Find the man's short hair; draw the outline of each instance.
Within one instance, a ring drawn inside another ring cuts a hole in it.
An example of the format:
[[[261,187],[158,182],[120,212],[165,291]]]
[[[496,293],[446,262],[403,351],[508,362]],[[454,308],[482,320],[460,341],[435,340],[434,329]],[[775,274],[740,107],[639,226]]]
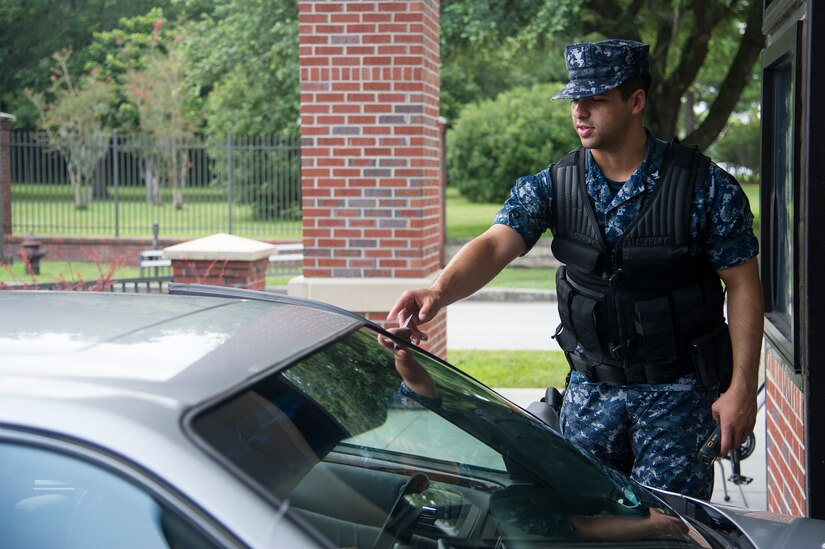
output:
[[[642,74],[628,78],[620,84],[617,88],[620,92],[622,101],[627,101],[632,94],[638,89],[642,89],[646,95],[648,94],[652,83],[652,76],[648,73],[642,73]]]

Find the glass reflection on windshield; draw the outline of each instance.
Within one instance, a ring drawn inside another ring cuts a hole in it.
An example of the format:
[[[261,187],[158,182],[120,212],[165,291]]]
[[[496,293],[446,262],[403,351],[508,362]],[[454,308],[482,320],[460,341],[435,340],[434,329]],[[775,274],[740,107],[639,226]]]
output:
[[[440,539],[449,547],[519,547],[589,540],[606,541],[606,547],[641,539],[653,546],[695,546],[696,535],[660,501],[628,479],[586,457],[542,423],[474,380],[427,354],[402,346],[382,345],[371,330],[362,328],[296,362],[285,370],[262,379],[244,391],[200,414],[192,423],[197,436],[275,501],[289,501],[291,510],[340,546],[355,547],[392,546],[396,541],[416,547],[434,547]]]

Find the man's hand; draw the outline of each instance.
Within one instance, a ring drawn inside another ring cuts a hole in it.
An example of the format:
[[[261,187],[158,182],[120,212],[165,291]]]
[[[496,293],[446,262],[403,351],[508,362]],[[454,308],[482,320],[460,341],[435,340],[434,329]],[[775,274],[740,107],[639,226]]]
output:
[[[402,294],[388,314],[387,320],[396,319],[401,326],[412,315],[409,327],[412,331],[411,341],[416,344],[427,340],[427,335],[417,327],[432,320],[441,309],[472,294],[490,281],[507,265],[520,254],[525,251],[525,245],[521,236],[512,228],[499,224],[493,224],[488,230],[465,245],[453,258],[439,275],[431,287],[427,289],[408,290]]]
[[[720,456],[725,456],[731,451],[740,447],[752,432],[756,421],[757,405],[756,392],[736,389],[732,387],[718,398],[712,407],[712,412],[715,419],[720,423],[721,433]]]
[[[438,397],[438,391],[431,375],[417,360],[412,350],[403,345],[398,345],[391,339],[379,334],[377,337],[380,344],[395,355],[395,368],[410,390],[421,396],[432,399]],[[395,328],[387,330],[391,334],[406,341],[410,339],[411,331],[409,327]]]
[[[403,325],[407,318],[412,317],[407,327],[411,330],[410,340],[417,345],[428,339],[428,335],[419,329],[420,325],[428,322],[436,316],[442,307],[440,293],[432,289],[417,289],[406,291],[400,296],[387,316],[387,320],[397,319],[399,325]]]

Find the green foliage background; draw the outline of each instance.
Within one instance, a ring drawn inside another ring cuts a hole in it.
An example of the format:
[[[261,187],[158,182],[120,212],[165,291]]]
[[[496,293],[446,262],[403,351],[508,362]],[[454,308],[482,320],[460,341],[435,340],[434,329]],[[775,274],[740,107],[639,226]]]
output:
[[[551,162],[579,145],[572,127],[568,102],[549,99],[563,84],[553,83],[512,89],[499,95],[496,99],[484,101],[465,107],[448,136],[448,179],[471,202],[501,202],[505,200],[512,185],[518,177],[538,172]]]
[[[206,134],[224,137],[228,131],[240,135],[267,135],[288,133],[297,134],[299,105],[298,0],[232,0],[208,2],[204,0],[181,0],[190,12],[202,12],[201,17],[187,24],[185,47],[190,61],[189,85],[201,99],[200,103],[206,122]]]
[[[670,77],[679,61],[695,48],[688,48],[698,31],[709,33],[710,46],[695,79],[684,83],[683,109],[676,132],[683,136],[702,123],[710,109],[691,115],[690,105],[711,105],[720,94],[720,87],[742,40],[747,15],[756,0],[708,0],[706,7],[714,26],[703,30],[697,27],[696,5],[665,0],[442,0],[440,4],[441,62],[441,113],[453,123],[448,149],[448,167],[451,179],[472,201],[500,202],[516,177],[538,171],[577,144],[566,115],[566,104],[548,101],[549,95],[568,77],[563,58],[564,44],[625,33],[655,44],[651,52],[664,51],[662,76]],[[0,0],[0,26],[15,31],[0,34],[0,64],[5,78],[0,82],[0,109],[19,117],[14,129],[35,129],[37,123],[32,104],[22,96],[22,88],[48,91],[51,52],[67,47],[73,49],[72,74],[89,71],[120,86],[127,71],[144,69],[148,51],[165,52],[164,44],[176,42],[185,56],[185,103],[198,132],[222,139],[228,134],[297,134],[299,113],[298,0],[86,0],[77,3],[60,0]],[[712,150],[716,160],[758,171],[758,125],[759,71],[757,66],[735,112],[757,112],[752,118],[733,118]],[[105,127],[125,132],[138,127],[137,110],[119,89],[111,110],[104,119]],[[673,32],[665,36],[658,34],[665,27]],[[159,33],[162,44],[152,42]]]

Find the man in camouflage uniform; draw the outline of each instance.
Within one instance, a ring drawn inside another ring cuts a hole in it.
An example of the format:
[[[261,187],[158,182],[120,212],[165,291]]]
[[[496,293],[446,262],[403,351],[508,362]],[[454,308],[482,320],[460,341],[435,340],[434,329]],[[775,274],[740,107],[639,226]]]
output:
[[[754,427],[756,412],[756,390],[763,317],[762,292],[756,260],[758,245],[752,230],[753,219],[746,196],[733,177],[711,162],[703,179],[689,193],[689,229],[686,237],[690,256],[708,264],[708,271],[724,283],[727,294],[727,316],[732,344],[732,366],[729,384],[720,395],[720,383],[702,384],[691,370],[660,384],[636,377],[624,383],[587,375],[598,368],[574,368],[565,391],[561,417],[562,432],[569,440],[601,460],[622,470],[643,484],[706,499],[712,494],[713,470],[696,457],[702,445],[718,424],[721,428],[721,456],[742,444]],[[570,99],[573,123],[583,146],[584,185],[606,250],[615,250],[661,182],[668,144],[648,133],[642,119],[649,82],[648,46],[625,39],[567,46],[565,54],[571,80],[553,99]],[[387,318],[405,319],[413,314],[413,341],[427,340],[419,326],[431,320],[442,308],[479,290],[516,257],[528,252],[548,228],[559,242],[558,207],[564,200],[554,200],[554,164],[545,170],[518,180],[490,229],[466,245],[443,270],[430,288],[406,291],[398,300]],[[582,350],[582,340],[573,339],[565,348],[568,358]]]

